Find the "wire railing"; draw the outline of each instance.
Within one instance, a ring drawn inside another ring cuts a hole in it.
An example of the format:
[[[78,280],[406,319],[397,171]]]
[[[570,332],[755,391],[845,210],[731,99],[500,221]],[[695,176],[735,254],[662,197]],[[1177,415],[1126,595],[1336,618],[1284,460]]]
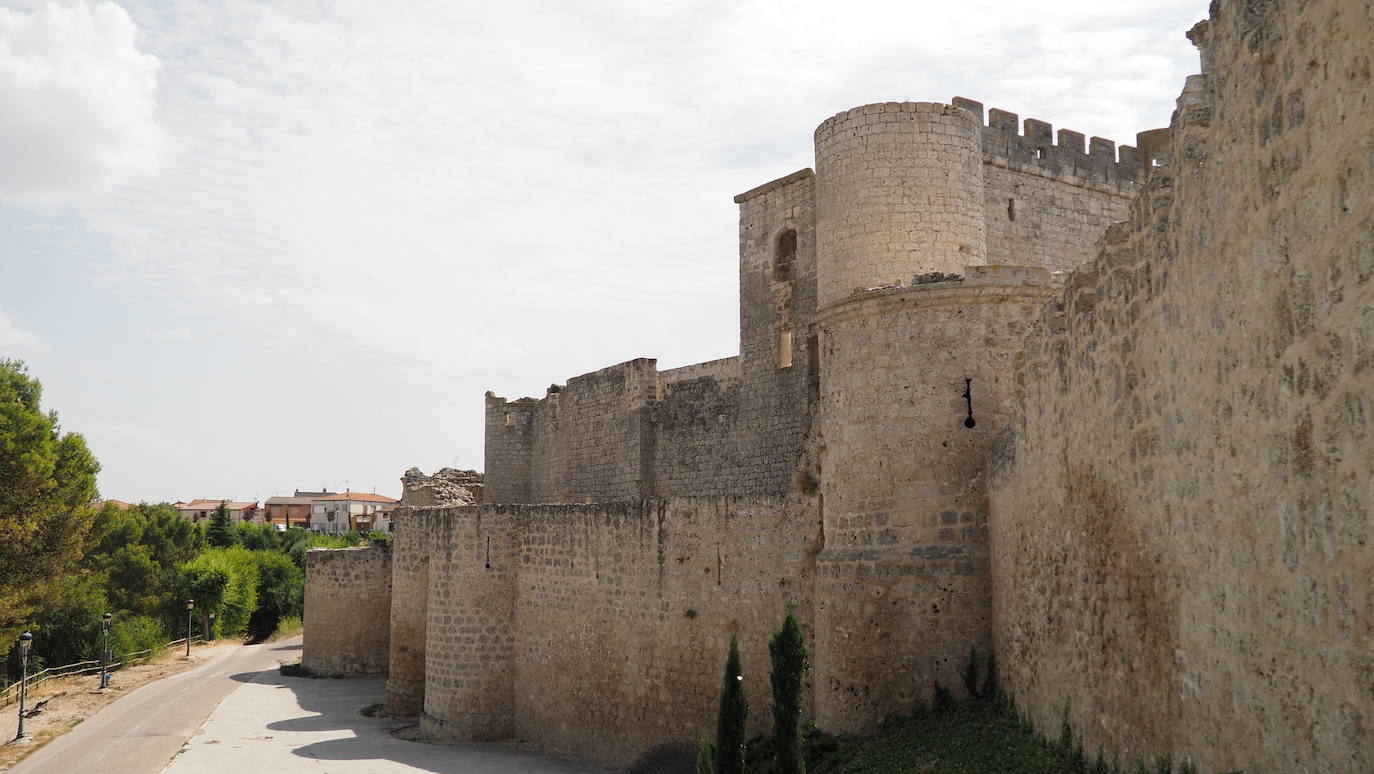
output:
[[[47,680],[64,677],[92,674],[100,671],[101,667],[97,659],[59,666],[46,668],[29,676],[26,680],[29,692]],[[109,671],[115,671],[126,665],[132,665],[149,659],[156,653],[178,647],[185,647],[188,638],[182,638],[170,642],[159,648],[141,650],[127,654],[119,661],[108,663],[105,668]],[[0,690],[0,707],[6,706],[18,700],[21,682],[16,682]],[[191,638],[191,644],[203,644],[206,640],[198,635]]]

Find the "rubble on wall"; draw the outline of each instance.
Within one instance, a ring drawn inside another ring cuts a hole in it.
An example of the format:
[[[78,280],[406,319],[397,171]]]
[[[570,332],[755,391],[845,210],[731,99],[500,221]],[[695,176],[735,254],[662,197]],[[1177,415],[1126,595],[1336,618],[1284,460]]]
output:
[[[474,470],[460,470],[452,468],[442,468],[430,477],[417,467],[412,467],[405,472],[401,479],[403,490],[401,501],[402,506],[452,506],[481,504],[483,500],[483,474]]]

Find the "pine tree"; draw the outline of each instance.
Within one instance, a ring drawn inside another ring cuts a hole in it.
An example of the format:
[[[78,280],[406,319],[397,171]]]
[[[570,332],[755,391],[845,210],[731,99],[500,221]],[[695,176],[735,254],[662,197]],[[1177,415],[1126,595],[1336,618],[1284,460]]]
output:
[[[773,706],[774,771],[778,774],[803,774],[805,770],[799,724],[802,707],[802,688],[804,677],[809,668],[809,655],[802,632],[789,603],[781,628],[774,633],[769,643],[772,670],[771,679]]]
[[[237,536],[232,523],[227,505],[222,501],[217,507],[211,520],[207,535],[207,540],[212,547],[228,547],[234,545],[237,541]]]
[[[721,692],[716,743],[716,774],[745,774],[745,765],[746,726],[749,707],[744,688],[741,663],[736,635],[732,632]]]

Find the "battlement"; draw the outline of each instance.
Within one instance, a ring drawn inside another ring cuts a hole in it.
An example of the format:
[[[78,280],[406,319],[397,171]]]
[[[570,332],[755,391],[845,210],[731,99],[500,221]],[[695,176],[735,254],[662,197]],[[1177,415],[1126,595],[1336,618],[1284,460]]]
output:
[[[983,128],[983,150],[986,161],[1002,161],[1035,166],[1055,175],[1069,175],[1088,181],[1111,184],[1120,187],[1133,187],[1154,160],[1163,155],[1154,144],[1148,150],[1137,134],[1138,146],[1123,145],[1118,147],[1114,141],[1094,136],[1085,141],[1084,133],[1062,128],[1056,134],[1051,124],[1030,117],[1020,122],[1018,114],[995,108],[986,109],[986,118],[982,102],[954,96],[952,104],[973,114]]]

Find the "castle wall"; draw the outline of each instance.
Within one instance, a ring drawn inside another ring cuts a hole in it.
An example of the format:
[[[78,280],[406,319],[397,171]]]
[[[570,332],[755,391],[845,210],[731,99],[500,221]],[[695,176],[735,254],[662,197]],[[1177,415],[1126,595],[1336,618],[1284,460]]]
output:
[[[419,509],[432,553],[425,728],[443,739],[471,739],[513,737],[615,763],[626,764],[657,743],[693,740],[712,727],[730,630],[738,631],[751,710],[751,733],[762,733],[770,722],[767,639],[790,602],[807,632],[811,630],[813,559],[819,540],[815,503],[805,499],[754,497],[673,499],[614,504],[515,506]]]
[[[825,548],[816,562],[818,725],[834,731],[868,732],[887,714],[909,712],[914,704],[928,700],[935,680],[953,689],[972,645],[988,653],[991,616],[984,471],[999,434],[1008,422],[1013,394],[1011,359],[1028,324],[1052,290],[1049,273],[1039,268],[970,267],[965,279],[866,292],[821,310],[820,332],[824,452],[821,461]]]
[[[533,399],[507,400],[488,392],[485,397],[485,423],[484,448],[485,501],[493,503],[529,502],[532,494],[532,472],[531,468],[535,438],[534,416],[538,405]]]
[[[403,507],[394,514],[392,524],[393,533],[390,620],[390,654],[385,691],[385,706],[388,714],[394,716],[417,716],[423,711],[426,655],[430,549],[425,513],[413,507]]]
[[[912,276],[932,272],[959,272],[966,266],[985,264],[987,251],[983,208],[984,190],[980,124],[968,111],[936,102],[870,104],[844,112],[824,121],[816,130],[816,212],[819,268],[817,301],[821,306],[848,296],[854,289],[908,282]]]
[[[302,665],[319,674],[354,676],[382,674],[387,671],[389,660],[391,585],[391,552],[378,547],[339,549],[312,549],[306,552],[305,626]]]
[[[510,401],[491,395],[487,397],[486,500],[493,503],[618,501],[636,499],[652,493],[654,431],[649,408],[658,397],[658,377],[655,360],[637,359],[572,378],[559,391],[550,391],[543,400],[525,399]]]
[[[1051,175],[1028,165],[989,160],[985,167],[985,205],[989,264],[1039,266],[1054,271],[1068,271],[1088,263],[1095,256],[1103,233],[1111,223],[1126,219],[1134,186],[1120,188],[1112,184],[1085,180],[1067,174]]]
[[[1004,681],[1043,732],[1054,735],[1064,706],[1090,754],[1100,746],[1126,763],[1169,752],[1189,757],[1202,770],[1369,772],[1374,758],[1374,553],[1369,547],[1374,499],[1374,439],[1369,428],[1374,396],[1374,151],[1369,42],[1374,39],[1374,21],[1365,2],[1314,0],[1304,4],[1221,2],[1213,19],[1193,30],[1209,72],[1189,79],[1175,121],[1172,147],[1133,206],[1130,224],[1112,229],[1096,262],[1075,275],[1029,339],[1021,362],[1014,439],[992,489],[994,636]]]
[[[427,737],[440,740],[484,741],[510,739],[514,729],[513,704],[517,634],[515,617],[519,535],[510,505],[414,509],[425,514],[422,538],[429,548],[428,597],[426,609],[425,682],[421,730]]]
[[[802,170],[734,197],[740,209],[739,231],[741,408],[739,435],[741,458],[722,487],[705,480],[691,482],[693,487],[711,486],[710,494],[784,494],[795,490],[810,423],[811,329],[817,304],[815,178],[809,170]],[[795,234],[796,250],[785,275],[777,272],[781,234],[789,231]],[[685,489],[674,494],[695,495],[701,492]]]

